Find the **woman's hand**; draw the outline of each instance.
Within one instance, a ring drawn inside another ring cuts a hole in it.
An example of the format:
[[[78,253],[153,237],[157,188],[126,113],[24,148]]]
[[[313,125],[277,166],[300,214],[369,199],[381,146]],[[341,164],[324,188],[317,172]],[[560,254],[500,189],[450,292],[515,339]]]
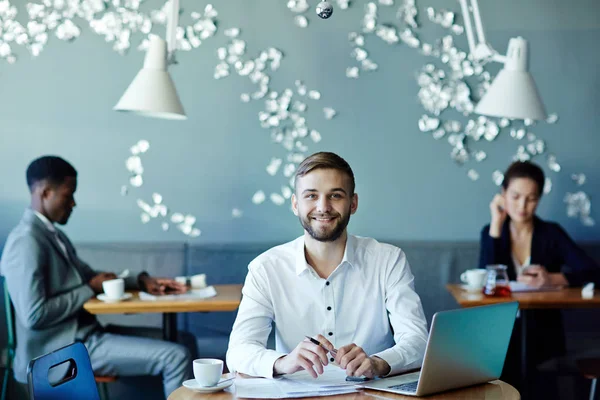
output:
[[[563,273],[549,273],[543,265],[530,265],[522,268],[517,278],[518,281],[526,284],[535,288],[540,288],[546,286],[557,286],[561,287],[568,286],[568,282]]]
[[[490,204],[491,221],[490,226],[490,236],[496,238],[500,237],[502,231],[502,227],[507,217],[507,213],[505,209],[505,201],[504,196],[500,194],[496,194]]]

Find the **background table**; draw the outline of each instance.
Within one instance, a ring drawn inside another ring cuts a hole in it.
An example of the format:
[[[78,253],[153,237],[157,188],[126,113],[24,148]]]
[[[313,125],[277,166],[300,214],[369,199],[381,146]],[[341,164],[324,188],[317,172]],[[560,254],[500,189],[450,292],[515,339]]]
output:
[[[160,300],[152,301],[139,299],[139,292],[131,292],[133,295],[132,299],[124,301],[111,303],[103,302],[95,298],[88,300],[84,305],[84,309],[93,314],[120,314],[143,313],[163,313],[163,338],[173,342],[177,341],[177,313],[182,312],[211,312],[234,311],[238,308],[241,300],[241,294],[242,284],[234,285],[213,285],[217,292],[217,295],[211,298],[194,300]]]
[[[527,390],[529,367],[527,356],[527,329],[529,314],[529,310],[540,309],[594,308],[600,308],[600,293],[596,291],[594,297],[590,299],[583,299],[581,295],[581,288],[567,288],[559,290],[550,291],[522,292],[512,293],[511,297],[490,297],[486,296],[481,293],[472,293],[464,290],[460,284],[448,284],[446,287],[457,302],[463,307],[469,307],[487,305],[505,302],[518,301],[521,312],[521,370],[523,385],[521,389],[524,398],[529,398]]]
[[[462,400],[466,399],[475,400],[481,399],[490,400],[516,400],[520,399],[519,393],[513,386],[501,381],[497,380],[492,382],[467,388],[450,391],[424,397],[429,400]],[[302,399],[337,400],[411,400],[419,399],[421,397],[405,396],[381,391],[369,390],[362,390],[358,392],[341,395],[304,398]],[[169,396],[167,400],[236,400],[237,398],[234,393],[222,391],[210,394],[196,393],[184,387],[180,387]]]
[[[590,299],[583,299],[581,295],[581,288],[567,288],[559,290],[531,292],[524,292],[512,293],[512,297],[491,297],[485,296],[481,293],[472,293],[462,289],[462,285],[458,284],[447,284],[447,288],[457,302],[463,307],[468,307],[495,304],[501,302],[505,302],[518,301],[520,310],[535,309],[543,309],[588,308],[596,308],[600,307],[600,293],[596,291],[594,297]]]

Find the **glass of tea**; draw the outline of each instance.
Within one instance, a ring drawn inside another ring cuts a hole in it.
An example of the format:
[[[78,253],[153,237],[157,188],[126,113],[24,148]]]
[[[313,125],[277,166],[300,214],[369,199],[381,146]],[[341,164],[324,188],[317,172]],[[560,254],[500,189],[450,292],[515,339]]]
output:
[[[510,297],[511,293],[507,271],[507,266],[499,264],[497,265],[489,265],[486,267],[487,275],[484,288],[483,289],[483,294],[496,297]]]

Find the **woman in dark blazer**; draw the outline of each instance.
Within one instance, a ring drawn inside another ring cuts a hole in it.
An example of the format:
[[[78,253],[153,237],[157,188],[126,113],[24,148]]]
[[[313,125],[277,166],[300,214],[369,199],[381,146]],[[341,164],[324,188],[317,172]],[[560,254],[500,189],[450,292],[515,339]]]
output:
[[[515,162],[509,166],[504,175],[501,194],[497,194],[490,203],[491,223],[483,228],[481,235],[479,267],[484,269],[487,265],[498,264],[506,265],[509,278],[538,288],[545,286],[581,286],[589,282],[594,282],[600,286],[600,268],[568,235],[558,224],[541,220],[535,214],[542,193],[545,180],[544,174],[540,167],[530,162]],[[536,365],[550,358],[563,355],[565,350],[564,333],[560,310],[537,310],[528,321],[528,336],[536,339],[527,347],[531,356],[530,363]],[[520,367],[519,361],[520,347],[520,321],[516,320],[503,373],[503,378],[519,387]]]

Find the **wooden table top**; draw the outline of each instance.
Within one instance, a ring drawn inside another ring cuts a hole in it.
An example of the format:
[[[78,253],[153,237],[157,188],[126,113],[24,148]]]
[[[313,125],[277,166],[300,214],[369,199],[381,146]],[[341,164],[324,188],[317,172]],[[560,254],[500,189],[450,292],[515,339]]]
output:
[[[235,311],[238,307],[241,300],[241,284],[233,285],[213,285],[217,292],[216,296],[211,298],[194,300],[166,300],[146,301],[140,300],[138,291],[133,292],[132,299],[120,302],[110,303],[106,303],[94,298],[87,301],[84,305],[84,309],[93,314],[114,314],[137,313],[163,313],[196,312]]]
[[[467,399],[476,400],[480,399],[493,400],[520,400],[520,393],[512,386],[500,380],[496,380],[489,383],[427,396],[426,399],[431,400],[450,400]],[[331,396],[309,397],[303,399],[312,400],[378,400],[413,400],[417,397],[400,395],[381,391],[369,390],[362,390],[355,393]],[[207,394],[194,392],[184,387],[181,387],[169,395],[168,400],[236,400],[237,398],[234,393],[223,391]]]
[[[581,288],[567,288],[559,290],[535,292],[526,292],[512,293],[512,297],[490,297],[486,296],[481,293],[472,293],[464,290],[460,284],[447,284],[447,288],[457,302],[463,307],[469,307],[493,304],[503,302],[518,301],[520,309],[577,308],[596,308],[600,307],[600,293],[596,291],[593,298],[589,299],[583,299],[581,295]]]

